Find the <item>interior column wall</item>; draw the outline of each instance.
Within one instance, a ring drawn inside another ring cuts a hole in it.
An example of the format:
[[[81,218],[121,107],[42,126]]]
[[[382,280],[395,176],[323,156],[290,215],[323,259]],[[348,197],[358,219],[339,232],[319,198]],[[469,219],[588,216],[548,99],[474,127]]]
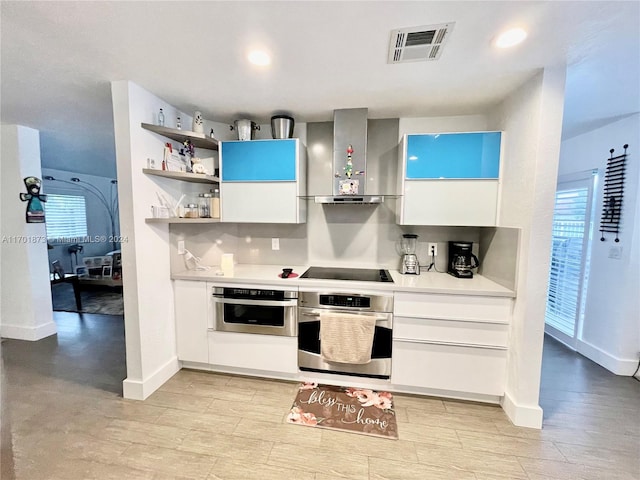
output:
[[[20,200],[19,193],[27,193],[23,179],[31,175],[42,179],[40,160],[40,143],[38,131],[27,127],[16,125],[1,125],[1,154],[0,177],[2,198],[1,213],[1,236],[0,263],[2,267],[1,274],[1,326],[0,333],[1,337],[35,341],[57,332],[53,319],[47,250],[46,232],[45,223],[26,223],[25,216],[27,203]]]
[[[164,142],[160,137],[142,129],[140,123],[155,123],[154,115],[162,107],[167,118],[174,118],[179,114],[187,125],[191,120],[170,105],[131,82],[121,81],[112,83],[112,89],[120,211],[121,233],[129,239],[121,245],[123,265],[123,284],[127,365],[127,377],[123,383],[123,394],[126,398],[144,399],[180,369],[176,352],[173,293],[170,275],[168,225],[150,225],[145,223],[145,218],[149,216],[149,205],[154,202],[157,189],[152,181],[143,174],[147,158],[161,159]]]
[[[518,227],[522,229],[516,283],[517,296],[515,301],[510,337],[505,395],[503,401],[503,408],[516,425],[540,428],[542,424],[542,411],[538,404],[540,383],[544,327],[544,315],[548,281],[553,213],[562,124],[562,117],[566,68],[562,66],[543,70],[507,98],[497,109],[495,119],[498,128],[505,131],[504,146],[505,159],[502,175],[502,193],[499,223],[500,227]]]

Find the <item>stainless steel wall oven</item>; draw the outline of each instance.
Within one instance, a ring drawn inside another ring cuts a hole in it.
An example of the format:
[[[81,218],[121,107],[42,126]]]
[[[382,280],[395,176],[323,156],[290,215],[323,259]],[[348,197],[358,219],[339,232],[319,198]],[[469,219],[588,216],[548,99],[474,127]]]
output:
[[[297,336],[297,291],[245,288],[236,288],[214,287],[212,297],[213,304],[215,311],[215,327],[216,331],[262,334],[288,336]]]
[[[299,292],[298,322],[298,363],[300,370],[305,371],[351,375],[385,379],[389,379],[391,374],[393,306],[393,296],[381,294],[370,295],[323,292]],[[324,311],[339,312],[364,315],[375,315],[376,319],[371,359],[370,363],[362,364],[351,364],[327,362],[321,357],[320,332],[320,314]]]

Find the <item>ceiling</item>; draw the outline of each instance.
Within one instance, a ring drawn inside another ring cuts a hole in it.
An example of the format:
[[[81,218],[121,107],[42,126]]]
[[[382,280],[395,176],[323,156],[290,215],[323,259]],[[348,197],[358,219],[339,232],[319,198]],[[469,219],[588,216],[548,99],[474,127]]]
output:
[[[640,110],[640,2],[415,1],[357,2],[221,2],[28,2],[1,1],[1,122],[29,126],[40,130],[43,166],[109,176],[116,175],[110,81],[129,79],[186,112],[200,110],[207,119],[226,122],[245,117],[266,124],[273,113],[289,113],[302,122],[331,120],[335,108],[369,107],[369,118],[380,118],[473,114],[488,110],[543,67],[568,64],[563,136],[570,137]],[[389,36],[392,29],[451,22],[456,23],[439,60],[387,65]],[[530,32],[526,42],[509,50],[497,50],[490,44],[498,32],[512,25],[522,25]],[[270,67],[254,67],[246,61],[247,50],[257,45],[270,51],[273,59]]]

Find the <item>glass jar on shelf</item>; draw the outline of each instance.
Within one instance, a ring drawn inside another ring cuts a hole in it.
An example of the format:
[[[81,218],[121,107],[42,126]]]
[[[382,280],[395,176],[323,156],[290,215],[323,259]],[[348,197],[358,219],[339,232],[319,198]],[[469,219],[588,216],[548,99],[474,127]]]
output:
[[[211,199],[213,195],[210,193],[203,193],[199,195],[199,214],[200,218],[211,218]]]
[[[199,218],[199,205],[194,203],[190,203],[185,206],[184,218]]]
[[[220,194],[219,189],[215,189],[211,191],[211,196],[212,194],[211,200],[210,213],[212,218],[220,218]]]

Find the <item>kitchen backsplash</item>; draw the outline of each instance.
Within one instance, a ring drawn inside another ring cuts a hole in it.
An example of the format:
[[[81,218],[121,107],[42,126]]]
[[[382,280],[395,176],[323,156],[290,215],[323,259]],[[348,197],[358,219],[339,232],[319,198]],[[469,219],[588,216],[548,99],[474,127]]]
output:
[[[421,266],[429,263],[427,242],[438,242],[438,254],[436,268],[441,271],[446,271],[447,242],[451,240],[473,241],[476,254],[482,228],[471,227],[400,227],[394,223],[394,217],[387,205],[377,206],[358,206],[356,211],[350,206],[317,205],[310,203],[308,224],[298,225],[232,224],[219,224],[211,226],[175,224],[171,229],[171,268],[174,273],[185,270],[184,260],[177,252],[177,240],[185,240],[186,249],[201,259],[204,265],[219,266],[222,253],[234,253],[236,263],[249,264],[297,265],[335,265],[359,267],[381,267],[397,269],[400,263],[399,243],[402,233],[414,233],[419,235],[417,253]],[[280,250],[272,250],[272,238],[279,238]]]

